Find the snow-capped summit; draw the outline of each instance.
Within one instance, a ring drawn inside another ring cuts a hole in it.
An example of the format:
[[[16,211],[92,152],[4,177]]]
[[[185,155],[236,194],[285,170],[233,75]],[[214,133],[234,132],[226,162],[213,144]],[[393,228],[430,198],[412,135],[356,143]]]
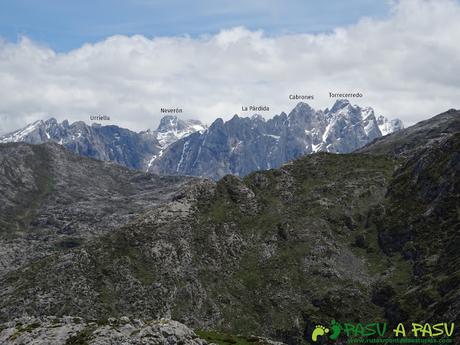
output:
[[[363,146],[382,135],[373,109],[369,107],[365,108],[352,104],[345,98],[336,101],[330,110],[316,110],[306,103],[299,102],[287,116],[284,112],[262,122],[259,116],[245,117],[234,116],[226,122],[218,118],[206,131],[198,135],[185,136],[171,144],[152,164],[149,171],[162,174],[178,174],[211,177],[217,179],[227,174],[243,176],[256,170],[275,168],[302,155],[323,151],[335,153],[349,153]],[[382,121],[390,122],[382,117]]]
[[[78,154],[102,160],[113,161],[130,168],[139,169],[145,169],[145,163],[153,154],[157,154],[160,150],[159,145],[155,138],[145,133],[137,133],[114,125],[104,126],[95,124],[89,125],[82,121],[78,121],[71,124],[66,120],[60,124],[54,117],[44,121],[40,120],[28,125],[23,128],[0,137],[0,143],[17,142],[25,142],[31,144],[39,144],[47,142],[55,142]]]
[[[382,135],[378,126],[374,111],[371,107],[362,108],[356,105],[352,105],[348,100],[336,100],[336,102],[330,110],[325,110],[325,114],[328,124],[323,134],[321,145],[317,147],[317,151],[323,151],[339,153],[344,153],[353,151],[363,146],[369,142]]]
[[[299,102],[294,108],[291,112],[291,114],[297,113],[314,112],[314,109],[307,103],[303,102]]]
[[[344,99],[339,99],[330,109],[316,110],[306,103],[299,102],[289,114],[282,113],[270,119],[257,115],[250,117],[233,116],[228,122],[218,118],[208,127],[196,120],[185,120],[169,115],[162,118],[156,130],[149,130],[138,133],[115,126],[88,125],[81,121],[70,124],[66,121],[60,123],[53,118],[43,121],[37,121],[21,129],[0,137],[0,143],[19,141],[35,144],[51,141],[58,143],[79,154],[103,160],[112,161],[131,168],[162,174],[177,174],[219,178],[227,174],[243,176],[257,170],[276,168],[302,155],[323,151],[334,153],[348,153],[358,149],[379,137],[403,128],[402,122],[398,119],[390,120],[382,116],[377,116],[372,108],[355,105]]]
[[[377,123],[381,132],[382,135],[386,135],[402,129],[404,129],[404,125],[400,119],[394,119],[390,120],[383,116],[379,116],[377,119]]]
[[[336,113],[343,109],[348,107],[352,105],[351,104],[349,100],[345,99],[338,99],[334,104],[332,108],[329,111],[329,112],[334,113]]]
[[[160,147],[158,152],[151,156],[146,165],[146,170],[148,171],[155,161],[162,157],[164,152],[170,145],[184,137],[196,132],[201,132],[205,131],[207,127],[199,121],[191,119],[183,120],[173,115],[168,115],[161,118],[158,128],[154,131],[143,132],[150,134],[158,142]]]
[[[204,131],[207,127],[197,120],[183,120],[178,118],[177,116],[167,115],[162,118],[158,127],[154,134],[156,138],[160,144],[162,148],[166,148],[168,146],[172,143],[180,139],[185,136],[198,131]]]
[[[46,130],[45,126],[45,122],[41,119],[30,124],[23,128],[7,134],[1,137],[0,138],[0,143],[17,142],[26,142],[32,144],[36,144],[41,143],[48,140],[50,134]]]

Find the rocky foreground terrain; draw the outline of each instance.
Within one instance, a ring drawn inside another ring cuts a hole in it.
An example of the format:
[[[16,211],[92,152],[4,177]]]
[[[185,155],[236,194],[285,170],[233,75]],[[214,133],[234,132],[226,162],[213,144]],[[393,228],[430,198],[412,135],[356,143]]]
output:
[[[163,203],[170,201],[191,182],[198,179],[186,177],[162,177],[124,168],[116,164],[80,157],[53,143],[41,145],[16,144],[12,143],[0,146],[0,230],[0,275],[63,249],[76,248],[102,235],[110,233],[135,219],[138,215]]]
[[[0,320],[11,324],[1,334],[12,334],[15,320],[24,316],[40,318],[71,316],[105,325],[124,316],[138,320],[174,319],[199,332],[263,336],[290,344],[306,344],[316,323],[327,324],[333,319],[342,322],[368,322],[385,320],[391,324],[402,322],[460,322],[460,216],[460,111],[451,110],[400,132],[378,139],[358,152],[341,155],[322,153],[304,156],[277,169],[255,172],[244,178],[227,176],[217,182],[211,180],[179,177],[160,177],[77,156],[54,144],[36,146],[16,143],[0,145],[1,250],[3,266],[0,279]]]
[[[135,319],[131,321],[127,316],[119,319],[112,318],[103,324],[92,321],[86,321],[80,318],[71,317],[55,318],[49,317],[47,318],[23,318],[1,325],[0,343],[16,345],[23,344],[43,344],[64,345],[77,344],[100,345],[142,345],[171,344],[198,345],[207,345],[206,341],[200,338],[191,330],[184,325],[170,320],[144,321]]]
[[[234,336],[209,332],[201,332],[197,334],[186,326],[176,321],[166,319],[152,320],[145,321],[124,316],[119,318],[110,318],[103,322],[99,320],[87,320],[77,317],[66,316],[61,318],[53,317],[23,317],[0,325],[0,343],[15,345],[118,345],[167,345],[171,344],[194,345],[201,345],[214,344],[213,341],[226,344],[283,345],[283,343],[274,341],[263,337],[253,336]]]

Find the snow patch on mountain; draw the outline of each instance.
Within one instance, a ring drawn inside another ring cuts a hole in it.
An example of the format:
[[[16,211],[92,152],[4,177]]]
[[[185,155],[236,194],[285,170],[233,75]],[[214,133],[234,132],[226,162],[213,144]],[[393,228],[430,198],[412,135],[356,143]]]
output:
[[[159,144],[153,136],[145,132],[138,133],[112,125],[108,126],[102,126],[98,124],[88,125],[82,121],[75,122],[70,124],[66,120],[60,123],[53,117],[45,121],[41,120],[33,123],[23,128],[0,137],[0,143],[17,142],[25,142],[31,144],[39,144],[47,142],[55,142],[78,154],[106,161],[112,161],[130,168],[139,169],[145,169],[145,163],[154,155],[158,155],[159,149]]]
[[[209,127],[196,120],[185,120],[169,115],[162,118],[157,129],[137,133],[115,126],[88,125],[81,121],[70,124],[66,120],[59,124],[54,118],[44,121],[37,121],[23,128],[1,137],[0,143],[21,141],[33,144],[38,144],[51,141],[58,143],[78,154],[108,161],[112,161],[131,168],[162,174],[179,174],[219,178],[227,174],[243,176],[255,170],[275,168],[302,155],[324,151],[334,153],[346,153],[354,151],[381,136],[403,129],[403,123],[398,119],[390,120],[383,116],[377,116],[372,108],[353,105],[347,100],[343,99],[335,102],[331,109],[316,110],[306,103],[300,102],[288,115],[284,112],[268,120],[257,114],[250,117],[240,117],[236,115],[226,122],[218,118]]]
[[[4,136],[0,138],[0,143],[17,142],[28,142],[28,139],[32,133],[36,132],[38,130],[42,127],[43,127],[44,123],[42,120],[40,120],[30,124],[23,128],[15,131]]]
[[[301,102],[287,115],[283,113],[266,120],[259,115],[248,117],[233,116],[229,121],[225,122],[221,119],[215,120],[213,124],[198,135],[186,135],[169,144],[167,150],[151,164],[149,171],[162,174],[177,173],[175,174],[220,178],[226,174],[243,176],[255,170],[279,167],[287,161],[303,155],[323,151],[334,153],[349,153],[367,144],[382,135],[402,128],[402,122],[398,120],[389,120],[382,116],[377,118],[372,108],[353,105],[346,99],[336,101],[331,109],[316,110],[306,103]],[[165,122],[168,131],[174,134],[177,125],[174,118]]]
[[[390,120],[383,116],[379,116],[377,119],[377,123],[382,134],[383,135],[387,135],[400,130],[404,129],[404,125],[400,119],[394,119]]]
[[[149,170],[156,160],[161,158],[168,147],[177,141],[193,133],[198,132],[203,133],[207,127],[199,121],[191,119],[185,120],[180,119],[176,116],[168,115],[162,118],[157,129],[151,133],[156,139],[160,145],[160,151],[157,155],[153,155],[147,164],[146,171],[150,171]],[[180,164],[178,164],[178,170]]]

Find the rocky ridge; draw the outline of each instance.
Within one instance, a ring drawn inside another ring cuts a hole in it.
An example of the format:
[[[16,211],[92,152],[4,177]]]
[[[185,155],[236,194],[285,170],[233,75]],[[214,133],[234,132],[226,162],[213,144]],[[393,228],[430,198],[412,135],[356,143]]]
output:
[[[382,116],[376,117],[372,108],[363,108],[351,104],[345,100],[340,100],[330,109],[316,111],[305,103],[299,103],[288,116],[284,113],[266,121],[260,114],[247,119],[236,116],[226,122],[218,118],[209,128],[196,120],[182,120],[175,116],[164,116],[156,130],[149,130],[138,133],[115,126],[87,125],[82,121],[69,124],[67,120],[59,123],[53,118],[46,121],[38,121],[24,128],[0,137],[0,143],[15,142],[24,142],[34,144],[49,142],[55,142],[78,154],[106,161],[112,161],[129,168],[169,175],[187,175],[207,177],[218,179],[227,174],[244,176],[253,171],[275,168],[302,155],[317,152],[347,153],[363,146],[376,138],[403,128],[401,120],[389,120]]]
[[[305,103],[299,103],[288,115],[284,113],[267,120],[258,115],[248,118],[242,118],[236,115],[230,120],[226,122],[218,118],[211,126],[204,131],[197,132],[178,140],[169,146],[167,150],[151,164],[149,171],[162,174],[202,176],[218,179],[228,174],[244,176],[254,171],[276,168],[289,161],[303,155],[318,152],[349,153],[386,134],[403,129],[402,121],[396,119],[391,121],[382,116],[377,118],[372,107],[362,108],[345,100],[338,100],[331,109],[316,111]]]
[[[154,175],[147,175],[139,171],[131,170],[110,162],[104,162],[75,155],[59,145],[52,143],[33,145],[22,143],[10,143],[0,145],[0,218],[0,276],[25,264],[54,253],[57,248],[76,248],[98,236],[108,233],[131,221],[144,212],[172,199],[174,195],[198,179],[184,177],[162,177]]]
[[[163,152],[170,144],[187,135],[200,130],[204,130],[205,126],[196,120],[181,120],[174,116],[165,116],[160,122],[156,131],[149,130],[138,133],[113,125],[104,126],[97,124],[88,125],[82,121],[75,122],[71,124],[66,120],[60,123],[54,117],[44,121],[37,121],[23,128],[0,137],[0,143],[21,142],[37,144],[52,142],[62,145],[69,150],[80,155],[106,161],[111,161],[126,167],[143,171],[147,170],[152,161],[161,156]]]
[[[176,116],[169,115],[162,118],[158,127],[155,131],[150,131],[144,132],[150,134],[157,139],[160,146],[160,151],[151,157],[147,165],[145,170],[149,171],[153,163],[157,160],[161,158],[167,148],[176,141],[193,133],[198,132],[203,132],[207,127],[197,120],[184,120],[180,119]]]

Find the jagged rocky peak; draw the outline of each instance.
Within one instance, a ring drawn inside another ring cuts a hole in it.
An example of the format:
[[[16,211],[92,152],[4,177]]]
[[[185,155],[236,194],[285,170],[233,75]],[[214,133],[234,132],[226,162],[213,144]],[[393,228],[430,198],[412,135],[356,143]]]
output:
[[[211,125],[209,129],[212,130],[214,128],[218,128],[223,127],[225,123],[223,119],[221,118],[217,118]]]
[[[168,115],[163,117],[160,121],[160,123],[157,129],[158,132],[166,132],[172,130],[177,130],[178,128],[178,124],[179,120],[177,116],[169,115]]]
[[[370,107],[361,108],[360,106],[351,104],[349,100],[345,99],[339,99],[334,104],[330,110],[326,110],[327,126],[322,136],[322,143],[317,147],[317,151],[324,151],[338,153],[346,153],[351,152],[363,146],[382,135],[376,120],[374,110]]]
[[[241,118],[237,115],[239,114],[237,114],[233,115],[233,117],[229,120],[232,121],[237,121]]]
[[[176,116],[172,115],[167,115],[162,118],[158,127],[157,132],[177,131],[181,131],[185,130],[191,126],[199,126],[203,127],[203,124],[198,120],[184,120],[180,119]]]
[[[34,144],[38,144],[50,141],[60,142],[63,137],[68,135],[67,131],[71,131],[71,127],[76,128],[81,128],[86,124],[83,122],[75,122],[71,126],[67,120],[60,123],[53,117],[46,120],[39,120],[27,125],[23,128],[7,134],[1,137],[0,138],[0,143],[13,142],[24,142]]]
[[[26,126],[26,127],[0,137],[0,143],[15,142],[23,142],[31,144],[40,144],[48,142],[53,142],[62,145],[68,149],[81,155],[107,161],[112,161],[130,168],[139,169],[145,169],[145,162],[153,155],[158,153],[160,149],[157,139],[145,133],[138,133],[113,125],[104,126],[97,124],[89,125],[82,121],[78,121],[71,124],[66,120],[60,123],[54,118],[50,118],[44,121],[40,120]]]
[[[377,123],[382,134],[382,135],[386,135],[400,130],[404,129],[404,127],[403,122],[399,119],[393,119],[389,120],[389,119],[383,116],[379,116],[377,119]]]
[[[311,113],[316,111],[307,103],[303,102],[299,102],[294,108],[291,112],[290,114],[301,113]]]
[[[300,119],[304,119],[313,115],[314,115],[315,111],[314,109],[310,107],[307,103],[299,102],[289,114],[288,117],[291,121],[293,120]]]
[[[335,112],[344,108],[347,107],[351,106],[351,104],[349,100],[347,99],[338,99],[334,104],[332,108],[331,107],[330,112],[334,113]]]
[[[198,120],[182,119],[173,115],[163,116],[157,129],[137,133],[115,126],[88,125],[81,121],[70,124],[66,121],[60,123],[54,118],[36,122],[0,138],[0,143],[21,141],[34,144],[51,141],[61,144],[78,154],[104,160],[109,160],[133,168],[164,174],[179,174],[219,178],[227,174],[243,176],[255,170],[272,169],[302,155],[322,151],[341,153],[352,152],[379,137],[403,128],[402,122],[398,119],[390,120],[382,116],[377,116],[372,108],[353,105],[346,99],[338,99],[330,109],[316,110],[307,103],[299,102],[286,116],[284,112],[268,120],[257,113],[251,117],[240,117],[236,115],[227,122],[218,117],[209,128]]]
[[[299,102],[293,110],[289,113],[288,117],[289,125],[291,128],[293,127],[301,131],[305,130],[310,131],[313,129],[317,129],[318,132],[324,130],[325,122],[324,115],[322,111],[317,111],[308,104],[303,102]]]
[[[166,147],[183,137],[198,131],[204,131],[206,128],[206,126],[198,120],[189,119],[183,120],[174,115],[167,115],[162,118],[158,127],[156,131],[156,137],[162,147]]]
[[[345,99],[340,99],[335,102],[333,106],[329,112],[329,117],[342,117],[348,119],[354,123],[363,120],[363,108],[357,105],[352,105],[349,100]],[[373,109],[369,107],[365,109]]]
[[[58,123],[59,122],[55,119],[57,118],[51,117],[44,122],[48,125],[57,125]]]
[[[266,122],[265,118],[262,115],[258,114],[254,114],[253,116],[252,114],[251,120],[256,121]]]
[[[165,174],[169,173],[210,177],[218,179],[226,174],[243,176],[255,170],[269,169],[280,166],[286,162],[302,155],[322,151],[338,153],[346,153],[354,151],[382,135],[373,109],[369,107],[363,108],[352,104],[346,99],[338,99],[330,110],[316,110],[306,103],[300,101],[289,114],[282,113],[266,120],[259,115],[248,117],[240,117],[236,115],[226,122],[219,118],[200,136],[186,136],[172,144],[164,154],[153,162],[151,171]],[[387,130],[398,130],[396,126]],[[382,121],[388,121],[384,117]]]
[[[41,120],[38,120],[28,125],[23,128],[17,130],[0,137],[0,143],[15,142],[26,142],[32,144],[38,144],[49,140],[49,135],[46,130],[52,123],[57,121],[53,118],[49,118],[51,119],[45,121]]]

